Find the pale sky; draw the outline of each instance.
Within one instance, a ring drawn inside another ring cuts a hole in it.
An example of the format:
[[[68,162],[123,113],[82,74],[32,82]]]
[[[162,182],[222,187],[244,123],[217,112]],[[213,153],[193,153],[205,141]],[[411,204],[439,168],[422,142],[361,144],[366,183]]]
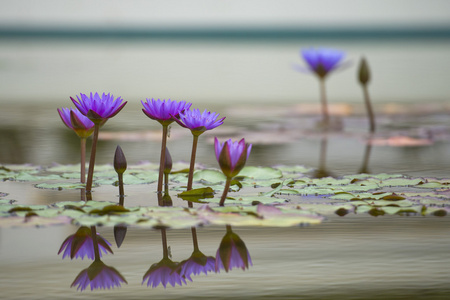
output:
[[[307,26],[350,26],[354,25],[381,26],[418,26],[443,25],[450,26],[450,0],[379,0],[375,1],[359,0],[316,0],[312,1],[300,0],[219,0],[164,0],[160,1],[144,0],[65,0],[0,0],[0,27],[21,26],[44,27],[59,26],[82,27],[136,27],[155,28],[218,27],[263,27],[282,26],[286,27]]]

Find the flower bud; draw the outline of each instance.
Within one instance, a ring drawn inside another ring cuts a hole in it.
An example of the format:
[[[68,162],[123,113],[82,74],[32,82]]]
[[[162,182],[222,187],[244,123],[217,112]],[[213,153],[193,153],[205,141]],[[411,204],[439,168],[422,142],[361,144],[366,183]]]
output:
[[[123,152],[120,146],[117,146],[115,153],[114,160],[114,165],[115,171],[119,174],[120,174],[124,173],[127,168],[127,162]]]
[[[359,71],[359,80],[361,84],[365,85],[369,82],[370,78],[370,72],[369,67],[367,63],[365,58],[362,58],[360,62]]]

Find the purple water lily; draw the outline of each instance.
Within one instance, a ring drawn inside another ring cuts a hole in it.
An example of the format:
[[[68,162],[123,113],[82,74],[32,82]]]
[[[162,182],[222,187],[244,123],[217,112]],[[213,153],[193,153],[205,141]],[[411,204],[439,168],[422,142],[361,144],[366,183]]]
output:
[[[246,247],[245,243],[241,240],[239,236],[232,231],[231,226],[227,225],[227,232],[223,238],[217,251],[216,256],[215,271],[218,272],[223,269],[227,272],[235,268],[240,268],[243,270],[247,269],[252,265],[252,261],[249,252]]]
[[[148,117],[159,122],[164,125],[168,125],[174,121],[173,117],[178,117],[181,112],[187,110],[191,107],[192,103],[187,102],[183,101],[178,102],[170,99],[164,100],[159,100],[161,99],[156,100],[152,98],[153,99],[146,99],[146,102],[142,101],[141,102],[144,107],[142,110]]]
[[[192,110],[187,110],[179,114],[178,118],[175,117],[175,121],[181,126],[190,129],[194,135],[199,135],[208,130],[213,129],[223,124],[225,117],[219,119],[219,114],[214,112],[210,112],[205,109],[202,114],[199,109],[194,109]]]
[[[345,52],[338,50],[327,48],[317,48],[319,49],[311,48],[301,50],[301,55],[308,65],[308,69],[315,73],[320,77],[323,78],[327,75],[332,71],[341,66],[341,62],[345,56]]]
[[[86,139],[93,133],[94,129],[94,123],[88,118],[82,114],[76,109],[70,108],[57,109],[57,110],[63,122],[66,126],[74,131],[80,138],[81,145],[80,148],[81,155],[80,162],[80,179],[81,183],[85,183],[85,163],[86,143]]]
[[[107,94],[103,93],[101,97],[98,93],[90,93],[90,97],[80,92],[80,96],[76,95],[78,101],[71,97],[70,97],[72,101],[81,113],[91,119],[94,123],[98,123],[103,122],[107,119],[111,118],[118,114],[127,103],[127,101],[122,103],[123,100],[119,97],[115,99],[113,95],[109,93]]]
[[[78,229],[76,233],[67,237],[62,244],[58,252],[59,255],[63,251],[63,255],[62,258],[69,257],[72,259],[75,258],[79,258],[83,259],[85,256],[94,261],[95,256],[94,243],[92,237],[92,232],[90,228],[82,226]],[[111,244],[97,233],[97,237],[99,252],[99,256],[102,257],[102,252],[105,254],[114,252],[110,249]]]
[[[143,277],[142,285],[147,280],[147,286],[151,286],[154,288],[161,284],[166,288],[167,284],[173,285],[173,287],[177,284],[181,286],[182,284],[186,284],[186,281],[183,275],[180,274],[179,267],[178,263],[174,262],[167,257],[164,257],[161,261],[152,265]]]
[[[88,118],[79,111],[79,110],[71,108],[62,108],[57,110],[63,122],[67,127],[71,129],[81,138],[86,138],[90,136],[93,132],[94,128],[94,123]]]
[[[108,93],[108,94],[103,93],[101,97],[98,93],[90,93],[90,96],[80,93],[80,96],[76,95],[78,101],[71,97],[70,97],[72,101],[81,113],[90,119],[95,124],[94,131],[88,175],[86,186],[86,191],[89,199],[91,196],[91,192],[93,180],[93,176],[95,161],[97,143],[100,126],[104,124],[108,119],[114,117],[119,112],[120,112],[127,103],[126,101],[122,103],[121,97],[114,99],[113,95]]]
[[[234,142],[230,139],[221,144],[215,136],[215,152],[216,158],[222,171],[227,178],[223,194],[222,195],[220,203],[220,206],[224,206],[226,198],[231,182],[232,178],[240,172],[244,166],[251,152],[252,144],[246,144],[245,139],[241,139],[238,143],[237,141]]]
[[[160,206],[162,203],[162,190],[164,173],[164,169],[166,150],[168,127],[180,113],[190,108],[190,106],[193,104],[188,102],[184,101],[177,102],[169,99],[167,100],[157,100],[153,99],[146,99],[146,102],[142,101],[141,102],[144,107],[143,110],[144,114],[150,118],[159,122],[163,126],[160,160],[160,164],[158,181],[157,190],[158,195],[158,199]]]
[[[71,287],[77,286],[77,290],[84,291],[89,285],[91,290],[91,291],[95,289],[110,289],[116,287],[120,287],[122,283],[127,283],[124,277],[114,268],[106,265],[100,260],[96,260],[86,269],[82,270],[72,283]]]
[[[225,117],[219,119],[219,114],[214,112],[210,112],[205,110],[202,114],[199,109],[195,109],[191,110],[187,110],[182,113],[180,113],[178,118],[174,117],[175,121],[181,126],[190,129],[193,136],[193,142],[191,154],[190,167],[188,177],[187,191],[192,189],[193,178],[193,174],[195,166],[196,153],[198,140],[199,136],[206,131],[213,129],[223,124]],[[193,203],[189,202],[189,206],[191,207]]]
[[[307,70],[313,72],[318,76],[320,83],[321,100],[322,106],[323,125],[327,128],[329,124],[329,120],[327,102],[326,92],[325,87],[325,79],[329,73],[343,65],[341,62],[345,56],[345,52],[329,48],[309,48],[301,50],[301,54],[308,66]],[[300,70],[304,70],[302,67]]]
[[[221,168],[224,174],[228,177],[232,177],[236,176],[245,165],[246,161],[250,155],[252,144],[247,144],[244,138],[239,141],[234,142],[230,139],[221,144],[215,136],[215,154]]]

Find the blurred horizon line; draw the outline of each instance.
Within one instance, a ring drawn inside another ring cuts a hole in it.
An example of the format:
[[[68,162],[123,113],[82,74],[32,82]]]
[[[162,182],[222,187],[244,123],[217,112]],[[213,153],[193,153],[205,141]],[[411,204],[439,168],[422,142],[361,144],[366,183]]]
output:
[[[293,27],[241,28],[212,28],[166,29],[147,29],[131,27],[127,28],[78,28],[74,27],[56,28],[5,27],[0,29],[0,39],[31,39],[36,38],[59,39],[90,39],[94,38],[109,39],[139,39],[190,40],[194,39],[203,40],[284,40],[309,39],[347,39],[351,40],[378,39],[450,39],[450,26],[406,27],[393,26],[387,27],[376,26],[348,27],[343,26],[334,28],[325,27],[305,28]]]

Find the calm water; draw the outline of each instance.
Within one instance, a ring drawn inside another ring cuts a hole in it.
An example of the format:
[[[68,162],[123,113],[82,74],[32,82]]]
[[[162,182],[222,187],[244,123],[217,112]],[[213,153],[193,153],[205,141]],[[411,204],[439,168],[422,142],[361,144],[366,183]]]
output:
[[[78,163],[79,139],[60,122],[55,108],[70,106],[68,97],[87,90],[112,91],[130,101],[123,111],[103,127],[97,158],[98,163],[111,163],[116,145],[120,143],[130,165],[146,160],[157,161],[160,147],[160,127],[142,114],[139,101],[147,97],[186,99],[203,108],[217,111],[227,117],[224,127],[201,136],[197,161],[207,166],[217,167],[213,152],[213,136],[244,138],[255,144],[248,165],[300,164],[325,169],[335,176],[357,173],[365,163],[371,173],[401,173],[417,176],[448,177],[450,169],[450,134],[447,99],[449,94],[450,41],[340,42],[320,43],[348,50],[354,66],[329,79],[329,94],[333,115],[341,120],[342,128],[325,135],[316,129],[318,107],[317,82],[309,76],[292,72],[291,65],[299,61],[297,53],[300,47],[309,46],[309,41],[279,43],[263,42],[242,43],[204,42],[195,43],[177,42],[85,42],[2,40],[0,44],[0,141],[0,164],[29,163],[41,165]],[[130,228],[123,246],[104,258],[104,262],[117,268],[129,283],[114,291],[78,292],[69,286],[76,276],[90,262],[63,260],[56,254],[62,241],[78,229],[71,226],[23,229],[0,229],[0,273],[1,299],[76,299],[83,298],[134,299],[234,298],[265,299],[448,299],[450,275],[447,265],[450,261],[449,218],[348,215],[342,218],[332,217],[321,225],[303,228],[235,228],[249,250],[254,265],[248,269],[197,276],[185,286],[152,289],[141,285],[143,275],[151,265],[162,258],[160,231]],[[386,142],[389,138],[408,137],[428,144],[412,146],[395,146],[377,145],[367,148],[367,127],[359,88],[354,82],[356,62],[361,54],[365,54],[374,69],[376,79],[371,87],[379,124],[376,139]],[[52,191],[35,189],[30,183],[0,182],[0,190],[21,203],[48,204],[59,201],[80,199],[78,191]],[[170,230],[167,235],[174,262],[185,259],[193,252],[190,230]],[[191,135],[173,125],[168,145],[174,160],[190,160]],[[200,249],[207,255],[215,255],[225,228],[214,227],[198,229]],[[133,186],[127,192],[137,203],[145,205],[150,186]],[[116,193],[115,187],[101,187],[95,194],[96,200],[110,200]],[[98,228],[99,232],[113,244],[114,240],[111,228]]]
[[[247,270],[235,269],[228,272],[204,274],[192,277],[194,281],[182,286],[153,289],[141,284],[143,276],[150,266],[162,259],[161,236],[159,231],[130,228],[121,249],[113,245],[114,255],[105,256],[103,260],[106,264],[115,267],[129,283],[111,291],[85,291],[81,293],[69,287],[78,273],[89,265],[89,261],[61,259],[56,253],[65,237],[76,232],[76,227],[61,227],[41,229],[1,229],[1,272],[2,298],[9,299],[141,299],[145,297],[156,299],[214,298],[225,299],[239,298],[264,299],[448,299],[450,292],[449,286],[450,272],[447,265],[450,260],[449,218],[393,217],[378,218],[363,216],[348,216],[343,218],[332,218],[323,224],[314,227],[281,229],[259,228],[235,228],[234,230],[245,243],[250,253],[254,265]],[[192,251],[191,230],[168,231],[167,237],[174,262],[189,258]],[[200,251],[214,257],[226,228],[207,228],[198,230]],[[99,233],[114,244],[112,228],[100,228]]]

